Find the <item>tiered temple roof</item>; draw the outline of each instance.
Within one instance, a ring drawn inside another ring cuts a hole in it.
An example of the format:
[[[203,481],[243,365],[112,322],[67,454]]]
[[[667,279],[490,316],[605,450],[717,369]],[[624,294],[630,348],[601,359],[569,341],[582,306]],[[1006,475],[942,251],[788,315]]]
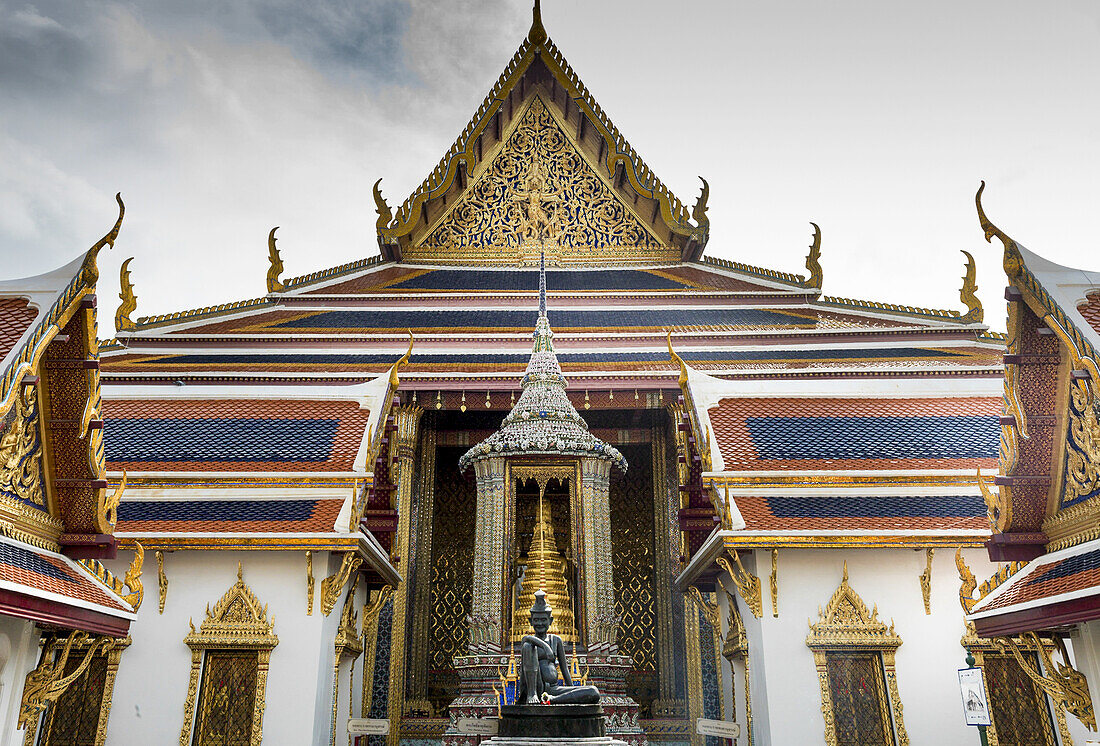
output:
[[[979,190],[977,200],[979,217],[988,241],[996,236],[1004,246],[1003,264],[1008,279],[1009,345],[1005,357],[1004,412],[1000,420],[1001,455],[998,473],[986,496],[995,532],[990,543],[991,560],[1011,562],[1006,569],[980,587],[978,599],[965,599],[979,635],[1012,635],[1100,619],[1100,550],[1096,517],[1100,502],[1100,272],[1064,267],[1033,253],[1007,235],[985,216]]]
[[[695,414],[714,428],[705,435],[724,464],[712,485],[774,473],[879,474],[878,492],[851,492],[880,499],[886,482],[904,472],[916,487],[903,493],[909,512],[859,503],[902,533],[904,518],[953,540],[980,541],[984,529],[976,503],[975,467],[993,468],[1004,337],[989,332],[974,294],[972,264],[963,287],[964,312],[921,309],[822,296],[822,231],[814,224],[806,276],[702,256],[709,237],[706,185],[691,211],[661,183],[608,118],[547,36],[537,6],[531,31],[461,136],[419,188],[394,213],[376,185],[378,255],[286,280],[273,232],[269,237],[269,293],[263,298],[125,322],[104,352],[104,381],[138,401],[145,385],[198,392],[211,385],[247,391],[259,386],[353,386],[385,375],[413,333],[417,351],[401,374],[401,401],[446,411],[512,410],[529,360],[540,253],[550,262],[546,288],[552,305],[557,361],[570,382],[568,400],[573,408],[630,411],[675,405],[681,371],[668,361],[668,339],[694,373],[710,379],[712,398]],[[229,396],[221,404],[209,399],[211,424],[189,425],[193,438],[233,417],[265,420],[263,424],[225,425],[231,442],[197,456],[227,469],[235,448],[250,450],[257,432],[276,433],[284,410],[273,401],[250,417]],[[108,404],[108,432],[158,425],[133,422],[138,402]],[[713,510],[705,500],[692,530],[707,535],[713,528]],[[806,516],[837,514],[837,526],[852,517],[850,509],[817,504]],[[186,395],[168,409],[147,409],[149,419],[179,419]],[[756,514],[765,523],[794,509],[766,503]],[[315,416],[301,410],[304,433],[317,439]],[[465,446],[489,434],[475,425]],[[275,468],[257,447],[253,463]],[[303,442],[287,449],[298,465]],[[917,504],[942,499],[942,511]],[[120,452],[117,469],[136,458]],[[933,472],[936,487],[918,484]]]
[[[140,549],[124,581],[111,575],[97,560],[115,557],[114,508],[118,494],[108,491],[104,465],[95,313],[98,252],[114,243],[122,222],[122,202],[119,198],[119,217],[112,229],[87,252],[65,266],[42,275],[0,282],[0,473],[0,613],[59,628],[119,637],[125,636],[141,602],[141,556]]]

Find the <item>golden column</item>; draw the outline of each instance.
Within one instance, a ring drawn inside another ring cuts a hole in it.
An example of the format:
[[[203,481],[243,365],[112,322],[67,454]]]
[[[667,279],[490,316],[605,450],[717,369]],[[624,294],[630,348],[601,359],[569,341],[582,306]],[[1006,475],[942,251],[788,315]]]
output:
[[[395,409],[395,420],[397,428],[395,462],[397,494],[394,502],[398,511],[398,526],[394,548],[398,559],[397,568],[402,580],[393,599],[393,611],[391,625],[390,670],[388,704],[390,727],[387,743],[391,746],[399,746],[401,720],[404,709],[407,620],[407,610],[412,601],[409,597],[411,585],[407,580],[412,565],[410,540],[412,509],[412,493],[415,449],[419,432],[419,423],[424,410],[416,405],[406,405]]]

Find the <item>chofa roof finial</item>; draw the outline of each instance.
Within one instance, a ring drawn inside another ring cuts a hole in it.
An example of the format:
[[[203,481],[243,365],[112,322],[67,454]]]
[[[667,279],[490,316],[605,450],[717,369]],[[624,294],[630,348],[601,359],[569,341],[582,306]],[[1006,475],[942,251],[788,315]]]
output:
[[[547,34],[542,22],[541,11],[541,4],[540,0],[534,0],[534,4],[532,14],[532,24],[529,32],[528,39],[535,44],[540,44],[547,39]]]
[[[120,269],[120,290],[119,297],[121,303],[116,312],[115,321],[116,331],[132,331],[136,326],[130,315],[136,309],[137,301],[130,275],[129,265],[134,257],[130,257],[123,262]]]
[[[1003,265],[1006,274],[1010,280],[1018,276],[1023,266],[1023,261],[1017,243],[989,220],[984,211],[981,200],[986,185],[983,179],[975,196],[976,208],[980,224],[984,232],[987,242],[991,243],[994,236],[998,238],[1004,246]]]
[[[960,293],[960,300],[967,305],[968,312],[960,319],[964,323],[982,323],[984,319],[984,311],[980,300],[977,296],[976,269],[974,258],[969,252],[962,250],[967,259],[966,273],[963,278],[963,283]]]
[[[275,234],[278,229],[278,225],[269,232],[268,240],[269,256],[269,266],[267,274],[267,289],[269,293],[279,292],[285,289],[285,284],[281,281],[280,276],[284,268],[279,251],[276,247],[276,243],[277,239]]]

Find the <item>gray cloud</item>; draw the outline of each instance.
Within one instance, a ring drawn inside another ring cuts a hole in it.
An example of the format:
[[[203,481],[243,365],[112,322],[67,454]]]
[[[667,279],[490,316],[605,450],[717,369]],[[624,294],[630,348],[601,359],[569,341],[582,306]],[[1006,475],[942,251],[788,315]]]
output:
[[[1095,4],[1074,2],[1051,6],[984,0],[962,6],[943,0],[913,8],[864,2],[756,4],[710,0],[670,7],[655,0],[556,0],[543,8],[549,31],[605,109],[663,180],[688,203],[694,199],[700,172],[711,182],[712,254],[788,271],[800,271],[813,219],[823,226],[826,293],[957,309],[962,247],[974,252],[988,308],[999,306],[999,254],[981,240],[971,205],[978,178],[987,178],[989,214],[1020,241],[1058,261],[1089,265],[1090,216],[1100,199],[1097,102],[1081,93],[1100,86],[1100,48]],[[528,0],[215,1],[0,0],[0,254],[9,277],[48,270],[74,257],[114,222],[113,193],[122,190],[129,209],[116,253],[105,257],[100,293],[109,312],[122,259],[131,254],[142,316],[263,294],[266,232],[278,223],[288,275],[309,272],[375,253],[370,185],[380,176],[391,204],[397,204],[424,178],[465,124],[525,34],[531,17]]]

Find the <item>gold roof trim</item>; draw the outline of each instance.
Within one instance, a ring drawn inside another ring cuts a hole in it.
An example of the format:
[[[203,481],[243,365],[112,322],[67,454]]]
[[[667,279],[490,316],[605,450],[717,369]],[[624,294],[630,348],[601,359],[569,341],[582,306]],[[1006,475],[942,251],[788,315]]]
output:
[[[705,256],[699,261],[704,264],[731,270],[755,276],[764,279],[772,280],[792,285],[795,289],[806,289],[806,278],[802,275],[784,272],[714,257]]]
[[[135,326],[144,328],[191,320],[243,309],[275,304],[267,298],[256,298],[171,313],[139,318]]]
[[[823,296],[818,302],[825,305],[842,308],[855,308],[860,310],[885,311],[896,314],[939,320],[962,322],[962,316],[959,311],[951,310],[933,309],[884,303],[830,296]]]

